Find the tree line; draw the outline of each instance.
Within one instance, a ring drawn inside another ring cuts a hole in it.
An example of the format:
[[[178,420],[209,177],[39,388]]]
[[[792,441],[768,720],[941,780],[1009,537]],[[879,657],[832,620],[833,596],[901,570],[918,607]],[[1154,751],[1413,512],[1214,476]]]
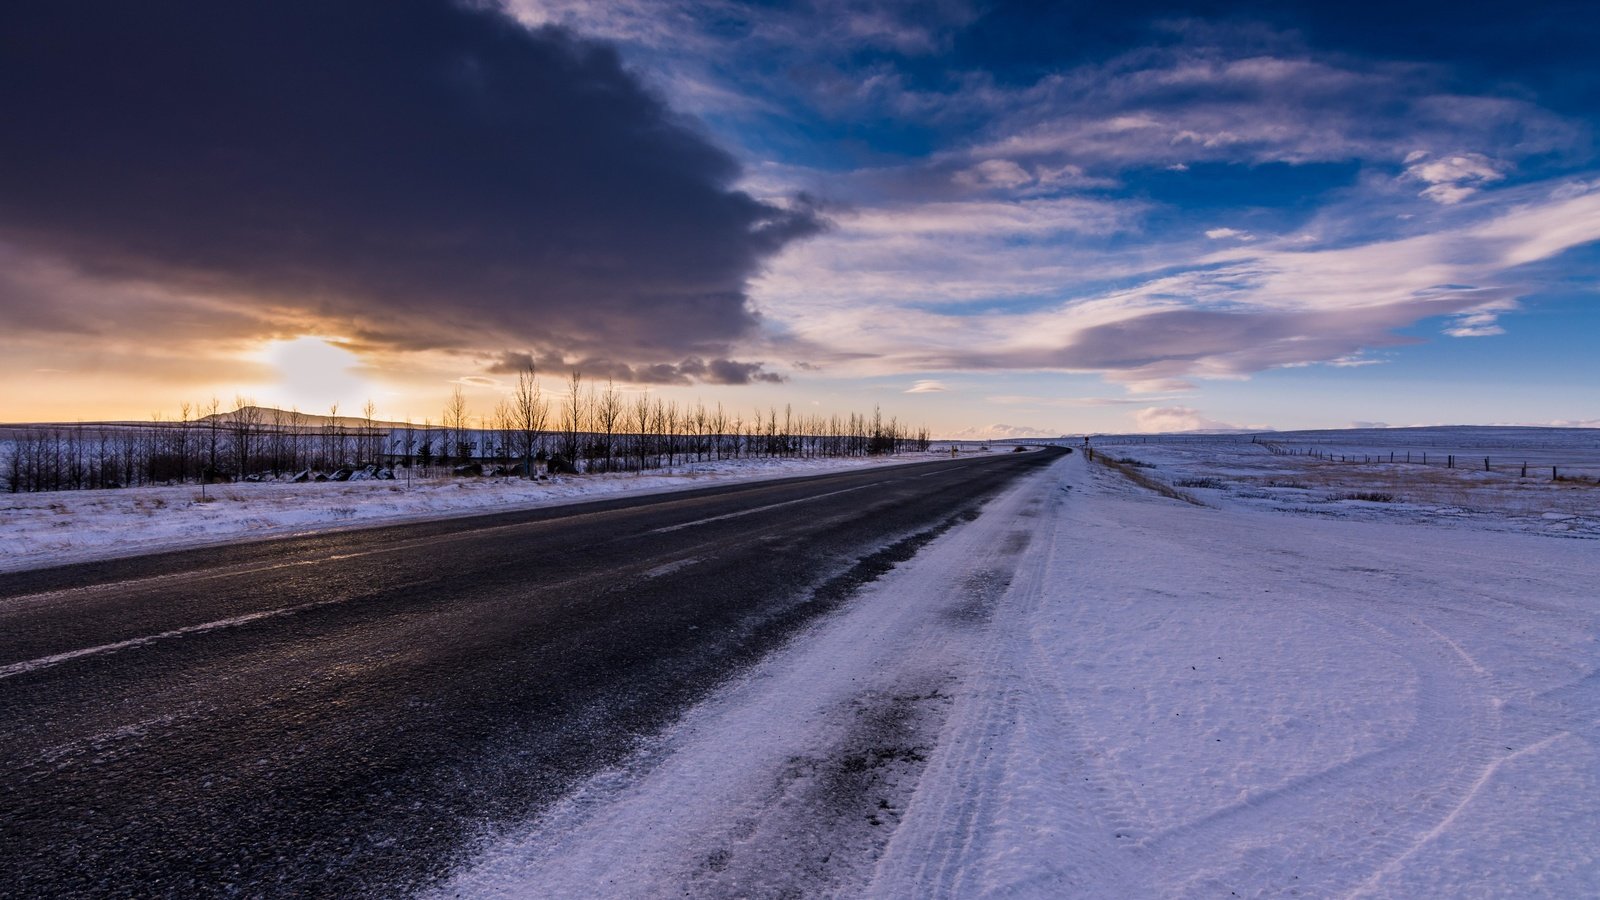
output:
[[[373,402],[367,401],[360,417],[341,417],[335,404],[326,416],[311,416],[297,410],[265,409],[238,395],[231,411],[223,412],[219,401],[180,405],[178,417],[153,416],[149,422],[11,427],[10,440],[0,443],[0,477],[10,493],[243,480],[267,480],[321,473],[379,472],[418,468],[424,475],[484,473],[533,477],[549,472],[636,472],[697,462],[745,458],[868,456],[929,449],[928,429],[911,430],[875,408],[871,415],[797,415],[789,405],[744,413],[643,394],[627,396],[612,383],[586,385],[580,373],[571,373],[555,401],[547,395],[531,366],[487,417],[475,417],[459,385],[448,399],[439,421],[397,424],[377,421]]]

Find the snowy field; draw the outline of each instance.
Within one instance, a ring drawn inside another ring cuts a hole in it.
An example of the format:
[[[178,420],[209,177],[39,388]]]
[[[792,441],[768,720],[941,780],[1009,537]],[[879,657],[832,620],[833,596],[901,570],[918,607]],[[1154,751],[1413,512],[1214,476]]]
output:
[[[1600,551],[1587,525],[1556,531],[1522,519],[1568,496],[1557,491],[1452,515],[1429,501],[1351,506],[1355,501],[1267,497],[1266,479],[1305,478],[1303,463],[1246,447],[1225,454],[1184,440],[1125,449],[1157,462],[1156,477],[1215,478],[1223,487],[1191,489],[1204,506],[1161,495],[1076,452],[992,501],[976,521],[951,531],[641,750],[632,766],[593,779],[542,820],[484,836],[481,854],[438,891],[441,896],[1289,897],[1586,897],[1600,895]],[[1345,491],[1331,475],[1328,484],[1283,491]]]
[[[10,494],[0,494],[0,572],[260,537],[556,505],[625,492],[651,493],[948,457],[948,448],[942,453],[905,453],[892,457],[803,459],[759,458],[688,463],[640,474],[557,476],[548,481],[485,477],[382,481],[376,480],[296,484],[284,482],[216,484],[202,490],[198,485]],[[984,452],[964,445],[962,453]]]
[[[1103,456],[1134,461],[1142,473],[1210,505],[1269,509],[1331,517],[1600,537],[1600,429],[1490,428],[1461,427],[1272,433],[1255,436],[1094,437],[1090,442]],[[1564,480],[1552,480],[1552,467]],[[1453,455],[1455,468],[1445,467]]]

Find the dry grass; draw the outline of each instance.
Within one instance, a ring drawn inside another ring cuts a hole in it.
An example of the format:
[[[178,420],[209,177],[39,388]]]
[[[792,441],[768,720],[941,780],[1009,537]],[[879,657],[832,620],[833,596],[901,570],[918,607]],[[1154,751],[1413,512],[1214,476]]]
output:
[[[1134,484],[1166,497],[1199,506],[1205,506],[1198,498],[1142,471],[1145,468],[1153,468],[1149,464],[1127,459],[1114,459],[1102,454],[1095,454],[1093,461],[1119,474]]]
[[[1556,481],[1534,477],[1522,478],[1518,474],[1417,465],[1362,464],[1304,460],[1288,479],[1282,471],[1244,480],[1265,487],[1290,487],[1325,493],[1331,499],[1389,496],[1388,502],[1403,502],[1484,511],[1537,510],[1591,515],[1600,501],[1600,487],[1589,481]]]

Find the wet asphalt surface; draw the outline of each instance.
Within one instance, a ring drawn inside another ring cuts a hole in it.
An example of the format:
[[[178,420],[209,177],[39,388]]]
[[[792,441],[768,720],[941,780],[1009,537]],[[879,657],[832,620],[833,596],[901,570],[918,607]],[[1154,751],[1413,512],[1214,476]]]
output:
[[[1013,478],[1054,461],[1058,450],[876,469],[520,512],[274,540],[0,575],[0,897],[165,896],[397,896],[435,885],[491,829],[531,817],[586,775],[616,763],[693,703],[943,530],[958,524]]]

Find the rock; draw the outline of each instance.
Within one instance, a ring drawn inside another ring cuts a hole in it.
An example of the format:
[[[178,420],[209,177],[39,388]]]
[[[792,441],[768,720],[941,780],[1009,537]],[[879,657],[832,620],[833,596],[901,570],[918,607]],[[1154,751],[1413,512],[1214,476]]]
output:
[[[549,474],[579,474],[579,470],[574,463],[558,453],[550,456],[546,467]]]
[[[379,480],[394,480],[395,476],[392,470],[387,468],[376,470],[374,477]]]
[[[310,469],[306,469],[293,476],[290,480],[293,483],[304,483],[312,480],[312,473]]]
[[[331,480],[341,482],[348,481],[354,473],[352,469],[348,467],[341,467],[329,476]]]
[[[319,483],[325,482],[329,481],[329,476],[325,474],[321,473],[316,473],[314,480]]]
[[[481,463],[474,462],[464,465],[455,467],[452,471],[455,476],[467,477],[476,476],[482,476],[484,472],[483,467]]]

